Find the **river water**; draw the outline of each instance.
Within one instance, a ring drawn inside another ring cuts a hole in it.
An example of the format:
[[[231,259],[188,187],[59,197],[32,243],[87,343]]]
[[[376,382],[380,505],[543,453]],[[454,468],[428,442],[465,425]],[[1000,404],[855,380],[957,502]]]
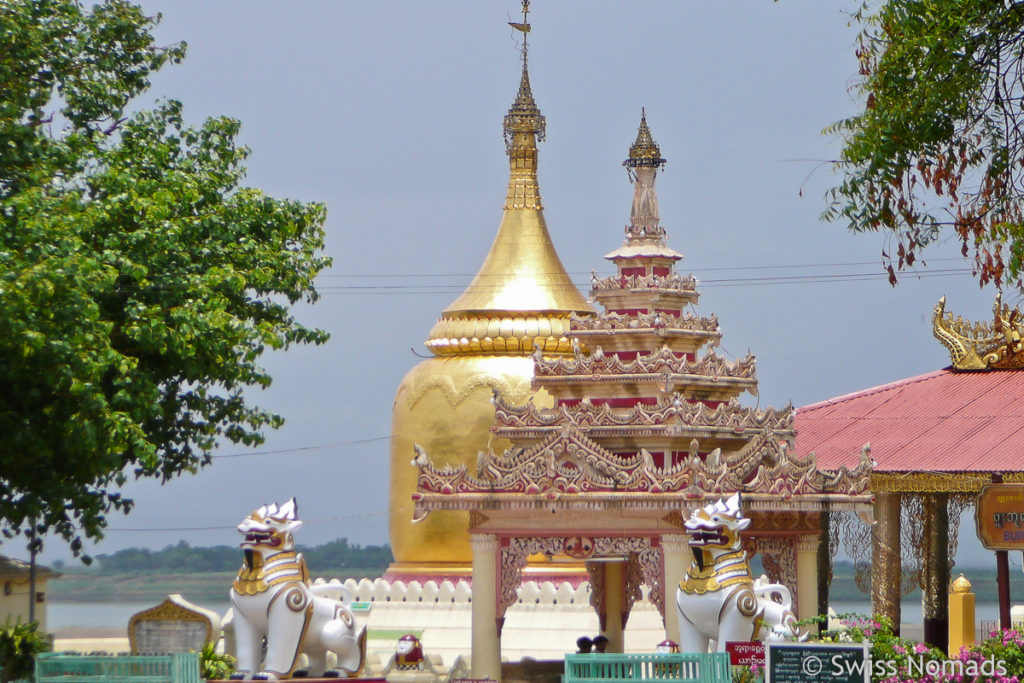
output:
[[[49,631],[54,632],[73,627],[94,628],[107,628],[114,627],[127,629],[127,625],[131,617],[138,612],[154,607],[157,603],[115,603],[63,602],[55,601],[47,604],[47,627]],[[223,616],[230,606],[226,601],[222,603],[199,604],[199,606],[213,611]]]

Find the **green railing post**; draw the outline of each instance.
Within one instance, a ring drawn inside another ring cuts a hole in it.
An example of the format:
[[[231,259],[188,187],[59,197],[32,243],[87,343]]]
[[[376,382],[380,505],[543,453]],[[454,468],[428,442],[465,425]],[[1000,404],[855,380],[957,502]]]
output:
[[[563,683],[618,683],[626,681],[633,683],[663,683],[676,680],[680,683],[731,683],[731,672],[728,653],[639,653],[627,654],[594,653],[590,654],[566,654]]]
[[[63,653],[45,653],[36,658],[35,683],[202,683],[199,674],[198,653],[183,653],[164,655],[132,655],[118,656],[96,655],[79,655]]]

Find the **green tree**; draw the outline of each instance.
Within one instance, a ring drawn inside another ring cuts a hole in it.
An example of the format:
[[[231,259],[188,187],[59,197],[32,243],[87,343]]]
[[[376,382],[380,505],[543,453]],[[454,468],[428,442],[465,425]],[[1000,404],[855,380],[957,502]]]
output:
[[[256,363],[264,350],[326,341],[326,333],[297,323],[289,305],[317,300],[314,278],[329,262],[322,255],[324,206],[274,198],[240,184],[248,150],[236,144],[237,120],[212,117],[196,128],[184,124],[180,102],[163,101],[144,111],[135,102],[157,69],[185,58],[185,44],[157,47],[151,32],[159,20],[124,0],[108,0],[88,11],[72,0],[0,0],[0,526],[7,537],[33,529],[58,535],[80,554],[83,537],[99,539],[112,511],[129,512],[133,503],[117,490],[130,476],[168,479],[204,466],[220,440],[251,446],[262,442],[262,428],[280,426],[282,418],[250,404],[242,390],[268,386],[272,378]]]
[[[318,571],[333,569],[364,569],[377,567],[384,569],[394,560],[389,545],[370,545],[350,544],[346,537],[314,547],[301,549],[311,570]]]
[[[829,128],[842,136],[844,144],[839,163],[845,178],[832,192],[825,219],[844,222],[855,232],[888,231],[893,239],[883,255],[893,285],[898,270],[913,265],[923,247],[941,238],[955,236],[961,243],[964,256],[973,255],[978,282],[1020,286],[1024,259],[1024,60],[1024,3],[999,0],[868,0],[853,17],[862,27],[857,50],[859,76],[855,88],[863,99],[863,111]]]

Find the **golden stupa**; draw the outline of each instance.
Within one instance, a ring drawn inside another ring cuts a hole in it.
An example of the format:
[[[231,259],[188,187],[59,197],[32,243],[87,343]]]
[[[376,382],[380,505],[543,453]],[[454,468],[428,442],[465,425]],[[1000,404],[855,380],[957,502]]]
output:
[[[536,346],[545,354],[572,353],[571,341],[566,337],[570,315],[595,313],[566,272],[555,250],[544,219],[537,175],[537,142],[544,139],[545,121],[533,99],[528,72],[525,35],[529,30],[526,1],[523,22],[510,24],[524,34],[521,83],[515,100],[504,119],[504,134],[511,171],[501,224],[483,264],[465,291],[443,311],[425,344],[435,357],[421,362],[406,375],[397,390],[394,404],[391,446],[390,542],[396,561],[388,572],[392,577],[468,573],[471,560],[467,513],[435,513],[419,524],[412,524],[412,496],[416,483],[416,469],[409,464],[414,456],[413,443],[425,448],[435,464],[467,465],[473,470],[478,451],[491,447],[498,451],[512,444],[491,434],[495,414],[491,400],[494,390],[518,404],[531,397],[542,406],[552,405],[546,392],[532,393],[533,362],[530,356]]]

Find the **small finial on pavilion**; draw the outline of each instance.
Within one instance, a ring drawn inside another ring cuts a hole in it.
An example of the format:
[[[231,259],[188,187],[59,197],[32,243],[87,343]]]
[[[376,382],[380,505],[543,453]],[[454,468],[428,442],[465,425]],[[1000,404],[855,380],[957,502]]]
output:
[[[622,163],[628,169],[634,169],[642,167],[657,168],[662,168],[667,161],[661,155],[659,146],[653,139],[646,120],[645,108],[642,108],[641,119],[636,139],[629,149],[629,158]]]
[[[659,226],[660,219],[655,184],[657,172],[667,161],[661,157],[660,149],[651,134],[646,119],[646,110],[642,108],[641,119],[636,139],[629,149],[629,157],[622,163],[627,170],[630,181],[634,183],[634,195],[630,219],[630,223],[627,227],[627,239],[635,239],[664,238],[664,229]]]

